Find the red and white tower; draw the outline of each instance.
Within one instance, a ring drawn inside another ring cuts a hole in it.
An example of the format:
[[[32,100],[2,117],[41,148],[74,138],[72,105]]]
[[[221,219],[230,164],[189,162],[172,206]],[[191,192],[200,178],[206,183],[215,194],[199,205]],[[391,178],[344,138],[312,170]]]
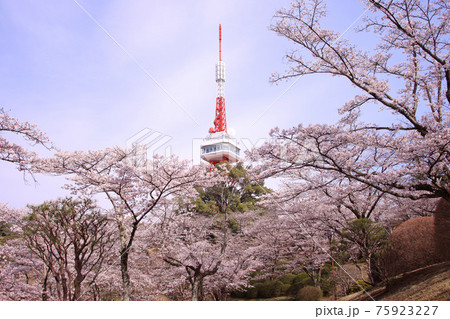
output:
[[[227,132],[227,127],[224,92],[225,78],[225,64],[222,60],[222,51],[221,47],[222,37],[222,29],[220,24],[219,27],[219,60],[216,66],[216,80],[218,87],[218,94],[216,100],[216,109],[215,113],[214,126],[209,129],[209,136],[203,140],[201,147],[201,158],[206,161],[212,164],[216,164],[220,162],[227,161],[232,163],[238,161],[240,149],[237,144],[235,139],[231,138]]]
[[[226,114],[225,105],[224,91],[225,79],[225,64],[222,60],[221,55],[222,50],[221,49],[222,34],[221,25],[219,25],[219,60],[216,66],[216,81],[218,85],[218,95],[216,99],[216,110],[214,123],[214,127],[209,129],[209,133],[214,133],[223,131],[227,132]]]

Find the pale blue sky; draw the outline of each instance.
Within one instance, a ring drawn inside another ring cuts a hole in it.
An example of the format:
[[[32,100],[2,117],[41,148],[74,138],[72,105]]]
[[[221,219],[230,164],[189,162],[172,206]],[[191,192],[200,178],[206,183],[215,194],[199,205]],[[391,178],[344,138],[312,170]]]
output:
[[[215,66],[218,56],[218,24],[223,25],[223,58],[227,67],[227,79],[225,91],[228,126],[234,128],[238,138],[247,138],[253,141],[268,137],[269,130],[276,126],[286,128],[302,123],[333,123],[338,119],[337,108],[354,95],[354,90],[346,83],[330,77],[314,76],[302,78],[266,112],[254,126],[250,125],[292,82],[275,85],[269,83],[270,74],[276,71],[281,72],[287,68],[282,57],[293,45],[268,29],[276,9],[289,5],[289,1],[234,0],[170,1],[99,1],[77,0],[138,62],[195,120],[186,115],[128,56],[71,0],[0,0],[0,103],[12,116],[37,124],[59,149],[78,150],[100,149],[117,145],[125,147],[126,140],[145,127],[171,136],[172,152],[188,159],[192,158],[192,139],[205,137],[213,121],[216,93]],[[0,163],[0,201],[20,208],[29,203],[35,204],[60,196],[61,178],[37,176],[39,184],[24,183],[21,173],[8,163]],[[358,0],[330,0],[327,24],[342,33],[365,9]],[[364,41],[364,35],[357,35],[356,41]]]

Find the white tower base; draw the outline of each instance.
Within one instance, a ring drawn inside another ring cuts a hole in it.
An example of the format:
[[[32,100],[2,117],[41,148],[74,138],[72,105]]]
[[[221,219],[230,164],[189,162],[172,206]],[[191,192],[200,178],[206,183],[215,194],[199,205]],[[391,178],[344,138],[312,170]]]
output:
[[[206,161],[212,164],[216,164],[220,162],[227,161],[231,163],[239,162],[240,158],[240,149],[236,140],[232,138],[225,132],[219,132],[215,133],[211,133],[206,139],[204,139],[201,145],[201,158]]]

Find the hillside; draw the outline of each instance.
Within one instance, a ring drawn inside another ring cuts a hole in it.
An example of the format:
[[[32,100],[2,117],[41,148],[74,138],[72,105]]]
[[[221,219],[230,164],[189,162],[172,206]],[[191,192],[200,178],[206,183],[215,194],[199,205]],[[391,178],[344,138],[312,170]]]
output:
[[[366,290],[374,299],[386,301],[446,301],[450,300],[450,262],[445,262],[422,268],[402,274],[391,279],[389,283],[389,287],[384,286],[376,286]],[[353,301],[372,300],[365,292],[359,292],[339,299],[345,301]]]

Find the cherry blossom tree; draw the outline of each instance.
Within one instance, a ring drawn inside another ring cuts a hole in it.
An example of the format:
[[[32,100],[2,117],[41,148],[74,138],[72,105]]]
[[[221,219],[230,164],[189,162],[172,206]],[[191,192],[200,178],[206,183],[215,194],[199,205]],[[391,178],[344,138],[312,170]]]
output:
[[[25,215],[25,210],[12,209],[3,204],[0,204],[0,296],[0,300],[40,300],[44,293],[44,285],[46,274],[42,262],[26,247],[25,243],[22,239],[21,232],[22,219]]]
[[[59,300],[78,300],[83,297],[83,285],[84,281],[93,282],[102,269],[103,263],[111,247],[112,232],[106,216],[99,211],[90,199],[76,200],[68,198],[56,201],[48,202],[38,206],[30,206],[31,212],[25,219],[23,229],[24,237],[27,247],[40,259],[47,269],[47,274],[51,274],[55,282],[57,296],[54,296]],[[47,291],[47,277],[44,281],[43,294]],[[48,296],[43,296],[44,300],[48,300]]]
[[[46,135],[37,129],[36,125],[33,125],[27,122],[22,122],[15,118],[10,116],[3,108],[0,108],[0,160],[16,164],[19,170],[27,172],[31,172],[31,166],[37,157],[36,153],[32,152],[17,144],[9,141],[5,135],[5,133],[20,136],[26,141],[30,142],[34,145],[40,145],[50,149],[52,147]]]
[[[432,216],[437,205],[438,199],[431,198],[427,198],[416,200],[412,200],[408,198],[404,198],[388,196],[383,200],[382,207],[380,207],[380,213],[374,221],[381,223],[391,231],[401,223],[412,218],[419,217]]]
[[[130,300],[165,300],[164,293],[166,292],[165,285],[171,285],[171,283],[162,280],[162,274],[166,269],[166,265],[160,257],[157,247],[157,243],[160,237],[160,233],[157,225],[153,222],[147,220],[140,223],[139,230],[135,235],[132,247],[129,249],[128,270],[130,278]],[[118,300],[122,299],[122,276],[120,266],[120,248],[121,242],[116,239],[111,255],[105,260],[103,269],[90,286],[92,291],[91,295],[94,300]]]
[[[379,256],[386,238],[380,235],[389,233],[386,226],[405,214],[396,209],[392,203],[401,201],[365,184],[346,178],[341,178],[339,174],[334,174],[322,171],[316,171],[312,176],[300,171],[300,177],[295,170],[287,174],[290,178],[285,177],[284,188],[267,196],[266,203],[275,209],[289,215],[290,218],[298,220],[298,228],[306,229],[312,234],[317,233],[324,237],[329,237],[329,242],[322,242],[322,248],[331,256],[332,243],[345,241],[345,253],[351,260],[342,260],[342,262],[355,261],[363,257],[367,265],[367,272],[372,284],[380,279],[378,275],[381,270],[376,260]],[[402,199],[403,202],[412,201],[408,199]]]
[[[191,300],[201,300],[203,297],[203,282],[205,277],[213,275],[218,271],[226,250],[228,242],[226,232],[216,231],[213,228],[216,218],[192,214],[181,214],[172,218],[172,220],[168,223],[167,236],[164,237],[164,242],[162,250],[164,261],[180,272],[187,280],[191,286]]]
[[[449,56],[448,43],[448,4],[442,1],[366,0],[362,2],[368,6],[370,12],[358,29],[370,32],[380,41],[372,51],[362,51],[336,32],[325,28],[320,25],[326,14],[325,2],[321,0],[299,0],[293,2],[291,7],[277,12],[272,30],[293,42],[297,49],[286,55],[290,70],[284,75],[274,74],[273,81],[312,74],[327,74],[345,79],[362,93],[340,108],[341,120],[336,125],[311,125],[305,128],[301,125],[287,130],[273,129],[271,135],[275,140],[265,144],[252,154],[254,159],[263,158],[266,174],[285,173],[292,170],[301,171],[327,171],[366,184],[381,192],[413,199],[432,197],[443,197],[449,200],[449,147],[450,133],[448,116],[450,71],[448,65]],[[360,115],[363,110],[374,106],[391,111],[397,120],[390,125],[360,122]],[[392,88],[398,88],[397,93],[392,93]]]
[[[203,300],[205,295],[209,294],[218,299],[223,299],[232,289],[240,289],[248,284],[248,276],[255,268],[258,259],[253,255],[250,237],[246,233],[246,229],[253,219],[254,211],[261,195],[266,189],[261,182],[253,182],[241,162],[233,167],[226,162],[206,172],[207,179],[196,183],[195,192],[190,197],[180,198],[175,202],[176,206],[166,211],[165,215],[160,218],[161,222],[162,240],[160,251],[163,259],[170,266],[172,271],[167,272],[169,278],[180,277],[185,278],[173,288],[181,287],[186,282],[190,285],[190,300]]]
[[[288,54],[289,71],[285,75],[274,74],[273,81],[312,74],[328,74],[345,79],[362,93],[339,109],[342,119],[335,125],[299,125],[291,129],[281,130],[276,128],[270,132],[273,139],[251,153],[251,158],[260,162],[258,169],[262,177],[276,176],[287,179],[284,189],[274,194],[278,201],[284,200],[283,209],[295,216],[303,212],[318,222],[317,227],[333,229],[338,235],[350,230],[355,248],[362,249],[367,258],[380,246],[376,243],[370,247],[349,224],[354,219],[378,218],[385,223],[393,218],[393,212],[403,217],[406,213],[400,209],[413,205],[409,199],[420,200],[421,205],[430,197],[442,197],[449,199],[448,167],[450,134],[448,122],[449,85],[448,56],[448,5],[438,1],[362,1],[369,6],[371,13],[359,29],[375,33],[379,40],[378,46],[370,52],[360,50],[336,32],[323,28],[320,24],[326,14],[325,2],[317,0],[294,2],[291,8],[279,10],[271,29],[296,44],[296,50]],[[360,116],[364,110],[378,105],[394,113],[398,121],[388,125],[361,122]],[[395,95],[390,87],[397,88],[402,85]],[[394,199],[401,196],[407,199]]]
[[[442,126],[433,133],[428,133],[426,137],[418,137],[420,141],[411,135],[415,133],[407,133],[401,136],[397,136],[393,133],[380,134],[374,131],[350,131],[339,126],[317,125],[306,127],[300,126],[287,130],[274,129],[270,135],[276,139],[267,143],[254,152],[253,159],[264,159],[261,169],[267,175],[285,174],[290,171],[300,171],[305,172],[322,171],[336,173],[344,177],[366,184],[382,192],[401,197],[416,199],[434,197],[441,197],[448,198],[447,176],[445,172],[447,165],[447,140],[443,135],[449,130]]]
[[[264,267],[260,277],[265,277],[276,278],[285,273],[289,273],[301,271],[305,272],[311,279],[315,286],[320,286],[320,282],[321,272],[324,264],[330,260],[330,253],[326,234],[327,228],[322,227],[323,221],[317,218],[317,211],[300,210],[300,206],[290,201],[279,201],[280,198],[275,199],[277,192],[273,192],[264,202],[269,212],[264,214],[259,218],[255,220],[254,231],[258,234],[257,239],[260,246],[260,257],[263,261]]]
[[[215,300],[226,300],[229,294],[236,291],[242,291],[250,287],[250,282],[253,278],[254,272],[263,267],[259,247],[250,235],[248,230],[249,226],[249,220],[245,219],[245,226],[241,228],[239,235],[234,235],[227,247],[227,254],[223,260],[217,273],[204,279],[204,291],[210,295]],[[249,215],[252,215],[256,212],[247,212],[242,215],[236,216],[236,219],[241,218],[249,218]]]
[[[166,292],[174,296],[178,293],[178,298],[186,298],[182,288],[186,283],[190,286],[190,300],[203,300],[205,295],[209,295],[216,299],[224,299],[231,290],[238,289],[248,285],[248,276],[255,268],[257,261],[251,243],[251,238],[245,233],[260,199],[263,194],[268,191],[261,181],[253,181],[241,162],[233,167],[226,162],[206,171],[206,178],[195,183],[195,192],[189,197],[178,198],[173,201],[174,206],[159,217],[163,243],[159,245],[162,258],[170,266],[166,273],[168,278],[185,278],[181,280],[174,280]]]
[[[129,257],[139,225],[144,221],[151,219],[153,214],[168,200],[176,196],[182,196],[194,192],[194,182],[198,182],[206,170],[202,167],[190,167],[187,161],[182,161],[174,156],[167,158],[157,156],[147,161],[137,157],[134,150],[124,150],[117,147],[100,151],[78,152],[60,152],[52,158],[40,161],[36,167],[36,171],[54,174],[64,174],[69,175],[68,179],[75,183],[67,186],[74,192],[88,195],[101,194],[105,195],[111,205],[120,238],[120,264],[122,279],[122,300],[129,300],[131,291],[129,268]]]
[[[21,217],[23,217],[23,211],[11,209],[4,204],[0,204],[0,287],[0,298],[8,300],[36,300],[40,295],[38,285],[32,283],[42,272],[42,265],[37,258],[34,257],[26,247],[21,239],[20,234]],[[37,159],[37,154],[28,150],[22,146],[8,140],[10,136],[23,138],[23,140],[34,145],[40,145],[48,149],[53,148],[46,135],[39,130],[36,126],[26,122],[22,122],[8,114],[5,109],[0,107],[0,160],[15,164],[19,170],[28,173],[32,173],[32,166]]]
[[[255,217],[254,211],[210,215],[199,213],[194,211],[186,212],[176,212],[167,216],[164,221],[162,241],[160,245],[160,251],[162,258],[171,268],[165,273],[171,281],[175,278],[184,278],[180,281],[175,281],[179,287],[186,282],[190,285],[190,300],[203,300],[205,295],[209,294],[218,299],[223,299],[230,291],[248,286],[249,277],[259,264],[256,252],[256,245],[252,246],[253,241],[246,230]]]
[[[298,0],[293,2],[291,8],[279,10],[275,16],[276,21],[271,27],[273,31],[295,43],[299,49],[287,55],[290,70],[286,75],[274,75],[274,82],[286,78],[318,73],[343,77],[364,93],[348,103],[341,109],[341,113],[357,112],[360,107],[375,101],[404,118],[404,122],[392,127],[375,127],[381,130],[414,130],[425,136],[429,130],[427,120],[418,118],[421,107],[429,111],[432,119],[439,123],[443,121],[450,99],[449,84],[450,80],[448,40],[449,25],[448,4],[444,1],[362,0],[372,14],[367,15],[359,29],[375,33],[379,40],[377,47],[371,52],[359,50],[337,32],[323,28],[320,24],[326,14],[326,6],[324,0]],[[403,85],[396,95],[389,94],[391,79],[399,79]],[[398,64],[393,57],[394,53],[403,56]],[[311,57],[312,61],[306,61],[305,56]]]

